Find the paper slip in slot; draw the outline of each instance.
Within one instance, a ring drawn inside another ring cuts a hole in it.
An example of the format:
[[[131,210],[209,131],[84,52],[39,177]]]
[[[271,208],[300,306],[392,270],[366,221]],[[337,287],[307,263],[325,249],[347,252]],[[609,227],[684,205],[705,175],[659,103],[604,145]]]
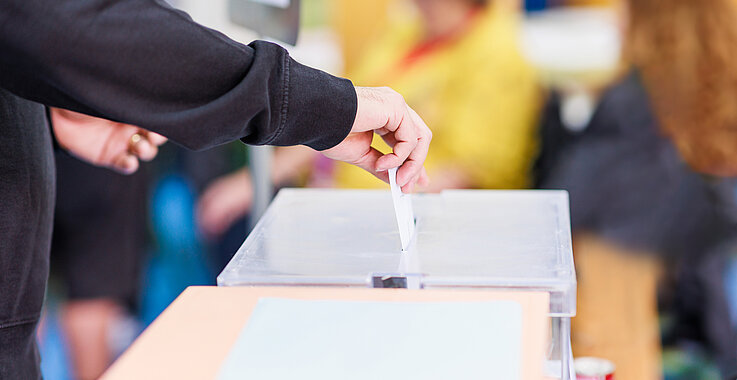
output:
[[[402,191],[400,186],[398,186],[396,178],[398,168],[393,168],[388,170],[393,203],[399,230],[402,251],[406,251],[408,248],[414,233],[415,225],[415,219],[411,199],[411,194],[404,194]]]

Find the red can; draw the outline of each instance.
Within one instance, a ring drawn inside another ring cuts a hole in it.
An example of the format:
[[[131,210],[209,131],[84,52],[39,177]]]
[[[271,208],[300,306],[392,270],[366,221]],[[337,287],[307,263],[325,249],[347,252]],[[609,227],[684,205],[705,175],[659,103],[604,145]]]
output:
[[[612,362],[604,359],[592,357],[582,357],[574,360],[574,366],[577,380],[614,380],[615,365]]]

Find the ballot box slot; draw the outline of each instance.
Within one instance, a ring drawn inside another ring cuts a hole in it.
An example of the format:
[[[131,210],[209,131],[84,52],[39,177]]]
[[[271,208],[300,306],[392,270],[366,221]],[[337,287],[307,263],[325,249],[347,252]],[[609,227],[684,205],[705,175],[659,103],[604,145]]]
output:
[[[374,288],[394,288],[417,289],[423,289],[422,280],[422,274],[402,274],[380,273],[375,273],[370,275],[369,287]]]

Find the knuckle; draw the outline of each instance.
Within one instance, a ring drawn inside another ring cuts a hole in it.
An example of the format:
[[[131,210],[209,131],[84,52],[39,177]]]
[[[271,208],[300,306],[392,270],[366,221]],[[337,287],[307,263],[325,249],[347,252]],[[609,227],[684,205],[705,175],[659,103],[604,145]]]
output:
[[[399,93],[395,91],[393,93],[397,102],[402,104],[406,104],[405,98]]]
[[[405,103],[405,99],[404,98],[401,94],[390,88],[387,88],[388,92],[387,91],[387,96],[391,101],[395,103],[403,104]]]
[[[389,87],[388,87],[384,86],[386,87],[381,87],[376,90],[378,90],[377,94],[382,97],[388,99],[390,99],[393,92],[393,90]]]

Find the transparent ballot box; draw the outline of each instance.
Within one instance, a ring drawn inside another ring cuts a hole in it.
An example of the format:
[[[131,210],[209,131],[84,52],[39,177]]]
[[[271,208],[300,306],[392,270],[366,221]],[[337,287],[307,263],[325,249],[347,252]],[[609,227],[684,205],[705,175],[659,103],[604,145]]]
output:
[[[545,292],[549,294],[551,334],[545,367],[545,374],[553,378],[573,379],[570,340],[570,319],[576,311],[576,279],[572,254],[568,198],[566,191],[518,191],[454,190],[436,194],[413,195],[416,226],[412,241],[407,251],[402,250],[390,191],[306,189],[285,189],[279,193],[257,225],[218,278],[218,286],[292,286],[405,288],[426,289],[449,289]]]

